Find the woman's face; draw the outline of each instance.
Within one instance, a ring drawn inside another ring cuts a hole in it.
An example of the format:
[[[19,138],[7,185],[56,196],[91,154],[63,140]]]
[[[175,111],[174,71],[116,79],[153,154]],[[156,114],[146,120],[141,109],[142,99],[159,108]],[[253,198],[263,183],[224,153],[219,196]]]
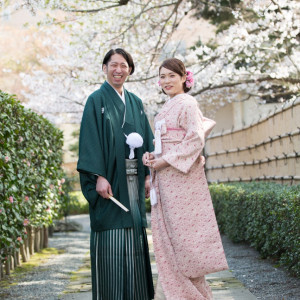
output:
[[[166,94],[172,98],[173,97],[179,94],[180,94],[184,93],[183,84],[186,80],[186,76],[181,77],[181,76],[173,71],[170,70],[163,67],[162,67],[160,71],[160,76],[159,74],[160,80],[160,84],[163,90]]]

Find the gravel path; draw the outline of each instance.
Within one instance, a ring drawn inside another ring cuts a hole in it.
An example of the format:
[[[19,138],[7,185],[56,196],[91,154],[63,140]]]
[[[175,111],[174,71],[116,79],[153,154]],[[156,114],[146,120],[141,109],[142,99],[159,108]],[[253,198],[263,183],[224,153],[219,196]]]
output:
[[[9,300],[20,299],[24,300],[31,299],[38,299],[57,300],[68,284],[72,272],[77,270],[82,264],[89,250],[89,218],[85,215],[80,216],[76,216],[69,218],[83,224],[83,232],[65,233],[55,233],[53,237],[49,239],[49,247],[64,249],[65,253],[57,255],[53,255],[48,261],[30,271],[23,277],[18,280],[18,284],[10,286],[10,288],[0,290],[0,299],[5,299]],[[290,276],[286,271],[274,267],[274,263],[270,260],[264,260],[260,259],[259,255],[255,250],[244,244],[234,244],[224,235],[222,239],[229,265],[235,277],[243,283],[258,299],[269,300],[300,300],[300,280]]]
[[[291,276],[282,268],[276,268],[273,266],[277,263],[269,259],[261,259],[258,252],[244,243],[233,244],[226,236],[222,236],[222,240],[229,266],[236,278],[242,282],[257,299],[270,300],[300,300],[300,279]]]
[[[83,231],[84,232],[55,233],[53,237],[49,238],[49,247],[60,249],[64,249],[64,254],[54,255],[49,258],[47,262],[43,263],[31,271],[27,272],[25,276],[18,278],[18,284],[10,286],[10,288],[0,290],[0,299],[12,300],[19,299],[25,300],[30,299],[42,300],[40,299],[50,300],[59,299],[59,295],[64,291],[66,286],[69,282],[71,272],[76,271],[81,265],[85,257],[89,250],[89,232]]]

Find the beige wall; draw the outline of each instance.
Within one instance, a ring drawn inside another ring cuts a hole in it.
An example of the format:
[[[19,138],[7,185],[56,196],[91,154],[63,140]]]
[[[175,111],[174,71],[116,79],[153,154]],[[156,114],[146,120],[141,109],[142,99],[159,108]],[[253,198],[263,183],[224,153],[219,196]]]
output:
[[[218,110],[215,115],[214,119],[217,123],[214,129],[214,133],[223,131],[227,129],[238,128],[252,124],[264,118],[268,115],[273,112],[275,108],[280,108],[283,104],[258,104],[255,99],[251,99],[247,101],[230,103],[229,103]]]
[[[217,123],[215,127],[214,128],[213,132],[221,132],[223,129],[227,129],[232,128],[233,124],[234,126],[234,112],[232,103],[230,103],[218,110],[215,115],[214,119],[216,122]]]

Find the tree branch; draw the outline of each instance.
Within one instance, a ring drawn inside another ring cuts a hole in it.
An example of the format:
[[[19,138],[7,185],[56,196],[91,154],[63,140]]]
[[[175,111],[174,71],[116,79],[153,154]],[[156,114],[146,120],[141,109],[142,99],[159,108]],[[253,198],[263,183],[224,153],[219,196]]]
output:
[[[292,78],[273,78],[269,76],[267,77],[255,79],[243,80],[235,82],[226,82],[222,84],[213,86],[212,84],[208,85],[207,87],[203,88],[198,91],[191,93],[192,96],[195,96],[203,93],[206,91],[210,90],[214,90],[224,88],[232,87],[243,84],[247,84],[251,83],[267,81],[279,81],[288,82],[294,84],[298,84],[300,83],[300,79]]]
[[[84,102],[85,98],[81,101],[83,102],[76,101],[78,100],[71,99],[65,96],[60,95],[62,96],[59,97],[67,100],[78,105],[83,106],[84,106],[83,100]]]
[[[60,8],[63,10],[68,12],[83,13],[95,13],[109,9],[121,6],[126,5],[128,4],[130,0],[121,0],[117,3],[109,6],[101,7],[93,9],[68,9]],[[178,2],[172,2],[166,4],[153,6],[144,11],[144,13],[150,11],[154,9],[157,9],[165,7],[172,6]],[[147,3],[148,4],[144,6],[146,6],[149,4]],[[109,2],[112,3],[114,2]],[[150,0],[149,2],[151,2]]]
[[[115,2],[116,4],[111,5],[103,7],[101,7],[93,9],[70,9],[60,8],[61,10],[69,12],[80,13],[95,13],[109,9],[121,6],[126,5],[128,4],[129,0],[121,0],[117,2]]]
[[[298,94],[300,90],[296,90],[298,91],[288,91],[284,92],[274,93],[268,94],[270,93],[260,94],[261,93],[257,94],[249,94],[250,96],[262,98],[266,98],[268,97],[272,98],[276,99],[274,98],[289,96],[296,95]]]
[[[209,1],[205,1],[197,0],[197,4],[200,3],[204,5],[213,6],[211,7],[217,8],[222,10],[231,12],[235,10],[226,6],[219,5],[212,3]]]
[[[150,63],[150,67],[151,66],[153,62],[156,57],[158,51],[159,45],[161,41],[163,33],[165,29],[167,22],[170,20],[174,13],[176,13],[180,4],[182,3],[182,0],[178,0],[174,8],[168,17],[164,20],[164,24],[160,31],[159,38],[154,48],[154,52],[151,59]],[[174,25],[173,28],[174,30]],[[167,40],[166,41],[167,43]]]
[[[134,26],[136,22],[140,17],[143,13],[144,14],[146,10],[145,9],[151,1],[152,0],[148,0],[148,1],[144,6],[143,8],[138,15],[135,16],[132,22],[128,25],[126,29],[124,29],[121,33],[114,37],[108,40],[109,41],[111,41],[120,37],[123,35]]]
[[[280,6],[276,1],[272,0],[271,1],[272,3],[277,6],[280,13],[282,14],[282,11]]]

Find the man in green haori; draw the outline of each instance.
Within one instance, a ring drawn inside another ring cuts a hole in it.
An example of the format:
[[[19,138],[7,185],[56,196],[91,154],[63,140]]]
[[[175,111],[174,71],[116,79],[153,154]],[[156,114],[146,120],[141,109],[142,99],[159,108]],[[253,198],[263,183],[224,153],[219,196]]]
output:
[[[121,48],[110,50],[104,58],[102,68],[107,78],[106,82],[96,91],[89,96],[83,114],[80,132],[78,170],[80,174],[80,180],[82,191],[89,204],[91,227],[91,238],[90,243],[91,255],[93,300],[144,300],[153,299],[154,293],[146,230],[147,226],[145,204],[145,196],[149,196],[150,191],[149,170],[142,164],[142,156],[144,152],[153,150],[153,135],[141,101],[137,96],[127,91],[123,86],[126,78],[134,72],[134,65],[131,55]],[[130,211],[127,212],[110,199],[111,195]],[[137,137],[137,141],[132,142],[129,137]]]

